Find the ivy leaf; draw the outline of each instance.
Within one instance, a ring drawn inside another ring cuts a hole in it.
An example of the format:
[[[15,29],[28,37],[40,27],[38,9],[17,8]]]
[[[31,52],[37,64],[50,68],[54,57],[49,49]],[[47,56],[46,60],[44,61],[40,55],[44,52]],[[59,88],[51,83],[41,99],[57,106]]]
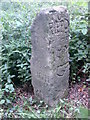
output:
[[[8,103],[10,103],[12,102],[8,99],[6,99],[7,104]]]
[[[7,79],[9,84],[10,82],[11,84],[10,74]]]
[[[0,102],[1,105],[5,103],[5,100],[3,98]]]
[[[22,25],[21,22],[17,21],[16,20],[17,27],[20,27]]]
[[[13,92],[14,90],[13,84],[11,84],[10,83],[9,88],[11,91],[9,92]]]
[[[78,118],[88,118],[88,114],[90,111],[87,111],[89,110],[83,107],[80,107],[80,115],[79,113]]]
[[[82,29],[82,31],[83,35],[87,34],[87,29]]]

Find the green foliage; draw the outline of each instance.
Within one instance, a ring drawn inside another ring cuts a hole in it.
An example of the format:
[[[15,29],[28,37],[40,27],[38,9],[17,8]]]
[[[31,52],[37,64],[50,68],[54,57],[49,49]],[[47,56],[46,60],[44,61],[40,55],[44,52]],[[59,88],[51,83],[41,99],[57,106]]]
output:
[[[2,34],[0,36],[2,40],[2,47],[0,41],[0,52],[1,50],[0,57],[0,75],[1,73],[0,84],[3,86],[0,86],[0,105],[6,104],[6,105],[11,103],[14,99],[15,95],[14,94],[15,86],[16,88],[19,83],[21,85],[27,82],[27,81],[31,81],[30,63],[31,51],[31,41],[30,43],[31,37],[31,31],[30,33],[31,24],[36,15],[37,12],[42,8],[57,5],[62,5],[60,4],[67,6],[69,11],[70,17],[70,40],[69,44],[70,62],[71,73],[70,78],[72,81],[76,82],[77,79],[80,80],[80,73],[79,75],[77,71],[81,69],[82,73],[87,75],[89,70],[89,57],[88,59],[89,53],[89,46],[88,42],[89,38],[87,28],[88,23],[87,4],[86,2],[81,2],[75,3],[73,0],[67,3],[62,2],[62,3],[57,2],[47,3],[43,2],[41,3],[19,3],[21,2],[15,3],[2,2],[2,7],[0,19],[0,26]],[[39,109],[38,111],[39,117],[53,117],[57,118],[62,116],[63,117],[68,116],[66,117],[75,116],[78,114],[79,108],[77,109],[70,105],[68,105],[66,101],[61,101],[61,102],[58,108],[57,106],[53,111],[45,111],[44,109],[42,113]],[[26,117],[31,118],[31,117],[38,118],[38,117],[37,113],[33,112],[33,110],[29,107],[27,108],[31,110],[29,112],[24,110],[23,112],[21,108],[12,108],[11,112],[8,108],[7,115],[9,117],[13,116],[13,111],[17,109],[18,109],[18,114],[19,112],[21,113],[17,116],[24,118]],[[81,113],[80,116],[84,115],[85,114],[87,110],[80,108]],[[66,107],[69,108],[68,113],[63,109],[61,109]],[[4,115],[3,114],[3,109],[1,109],[0,112],[0,116]],[[85,116],[87,116],[86,113]]]
[[[80,69],[83,74],[86,74],[84,73],[88,74],[89,68],[89,63],[88,65],[89,60],[88,55],[89,57],[89,48],[88,39],[89,41],[88,31],[87,26],[88,28],[88,16],[87,3],[85,4],[84,5],[79,3],[80,4],[73,3],[73,6],[68,6],[68,8],[70,11],[70,38],[69,46],[70,60],[71,73],[70,77],[72,81],[73,79],[73,82],[76,82],[77,78],[80,82],[80,79],[78,79],[80,75],[79,73],[78,75],[78,72]]]
[[[62,118],[77,118],[77,119],[78,120],[79,117],[80,118],[84,119],[82,118],[86,119],[84,118],[88,119],[88,116],[89,112],[87,108],[81,106],[79,102],[76,103],[75,101],[68,102],[68,100],[66,99],[62,100],[62,98],[59,103],[56,107],[51,109],[46,107],[48,105],[44,106],[46,105],[41,105],[40,101],[37,106],[36,104],[36,108],[35,106],[30,106],[30,105],[29,101],[25,99],[23,105],[24,106],[20,106],[18,105],[11,108],[6,111],[7,114],[3,113],[4,118],[38,118],[36,119],[41,118],[53,119]],[[77,104],[77,106],[74,105]],[[1,113],[2,115],[2,112]]]
[[[9,99],[13,98],[12,97],[12,94],[14,91],[15,86],[24,84],[25,82],[30,81],[31,81],[30,63],[31,51],[31,46],[30,39],[31,35],[30,30],[30,23],[31,25],[30,17],[32,16],[33,17],[31,13],[31,16],[29,15],[29,11],[25,6],[18,3],[11,3],[13,4],[7,3],[3,3],[2,6],[2,14],[1,21],[0,21],[2,24],[2,41],[1,52],[0,61],[2,64],[0,65],[0,69],[2,73],[1,76],[0,84],[2,84],[2,88],[4,92],[9,93],[11,94],[11,98],[10,95],[6,97]],[[2,97],[6,99],[4,95]],[[4,102],[8,103],[7,100]],[[2,104],[2,101],[1,102]]]
[[[51,118],[78,118],[76,119],[80,118],[84,119],[82,118],[86,119],[84,118],[88,119],[89,115],[89,110],[81,105],[78,100],[77,104],[76,102],[77,105],[75,107],[75,101],[70,101],[70,104],[67,100],[67,99],[62,100],[61,98],[59,105],[54,109],[52,111],[50,115],[51,116],[53,117]]]
[[[88,69],[88,63],[87,65],[88,57],[88,40],[87,27],[88,23],[87,18],[88,20],[87,7],[87,3],[83,3],[79,2],[77,4],[73,1],[72,0],[72,4],[68,3],[61,3],[57,2],[47,3],[34,3],[24,4],[19,2],[17,3],[3,3],[2,6],[2,12],[1,10],[2,15],[1,19],[2,27],[2,55],[0,59],[2,62],[1,71],[2,69],[2,80],[7,81],[8,76],[18,82],[19,81],[26,82],[24,81],[30,80],[30,71],[29,67],[30,65],[31,49],[31,45],[30,41],[31,35],[30,29],[33,19],[36,15],[37,11],[38,11],[43,7],[45,7],[57,5],[63,4],[61,5],[66,5],[68,8],[70,16],[70,38],[69,49],[70,55],[71,75],[71,79],[75,79],[75,75],[77,75],[77,72],[81,65],[85,69],[83,69],[84,74]]]
[[[76,106],[74,105],[74,101],[72,101],[69,103],[67,99],[62,100],[64,99],[60,99],[60,101],[58,105],[57,105],[55,109],[54,108],[51,115],[53,119],[53,117],[56,118],[77,118],[77,115],[79,115],[79,111],[80,111],[78,106]],[[79,103],[78,103],[79,105],[81,104]]]
[[[79,114],[76,116],[79,118],[85,118],[83,119],[87,118],[88,120],[90,110],[88,110],[88,109],[81,106],[79,108]]]
[[[28,10],[24,8],[24,6],[21,7],[20,4],[10,4],[7,6],[7,11],[4,11],[6,8],[2,7],[3,10],[2,15],[1,21],[3,26],[2,35],[2,50],[1,48],[2,55],[0,56],[0,60],[2,63],[2,65],[0,66],[2,73],[2,77],[1,75],[2,81],[2,87],[5,87],[5,91],[8,92],[13,92],[14,90],[13,86],[14,85],[19,84],[17,83],[21,84],[25,83],[27,81],[31,80],[30,69],[30,62],[31,52],[30,35],[30,26],[31,22],[28,17],[30,15],[26,15],[28,14]],[[18,8],[18,13],[17,15],[14,7]],[[12,11],[8,8],[11,7]],[[19,9],[20,7],[20,11]],[[22,10],[22,14],[21,12]],[[13,83],[13,85],[11,84]]]
[[[25,41],[20,41],[16,42],[12,40],[8,43],[10,44],[3,44],[2,47],[2,64],[1,68],[2,72],[2,79],[3,81],[7,81],[8,83],[12,82],[16,84],[20,83],[21,80],[22,84],[25,82],[30,80],[31,79],[30,72],[30,61],[31,53],[30,55],[31,48],[26,45]]]

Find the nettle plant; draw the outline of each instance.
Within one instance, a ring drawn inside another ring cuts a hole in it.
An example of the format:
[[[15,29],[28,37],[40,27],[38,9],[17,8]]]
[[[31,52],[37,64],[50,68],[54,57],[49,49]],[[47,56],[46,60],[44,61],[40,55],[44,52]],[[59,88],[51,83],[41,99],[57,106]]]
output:
[[[10,79],[11,78],[13,83],[16,84],[20,84],[21,81],[21,85],[22,84],[31,79],[30,76],[30,58],[31,54],[30,52],[31,48],[27,46],[26,45],[25,41],[21,42],[23,41],[14,42],[16,41],[10,41],[10,43],[8,44],[3,44],[2,47],[2,64],[1,68],[2,72],[2,80],[6,82],[6,80]]]
[[[18,86],[16,85],[21,85],[28,81],[31,81],[30,66],[30,60],[31,54],[30,52],[31,48],[26,46],[25,41],[21,42],[20,41],[16,42],[14,41],[10,41],[10,43],[8,44],[3,44],[2,47],[2,57],[1,55],[2,65],[0,66],[1,72],[2,70],[1,79],[2,89],[3,89],[5,93],[10,93],[11,95],[14,91],[14,88]]]
[[[15,9],[14,9],[12,4],[10,5],[10,3],[8,7],[12,7],[10,8],[12,9],[7,8],[7,11],[5,7],[3,11],[2,12],[1,22],[2,24],[2,41],[1,52],[0,61],[2,64],[0,65],[0,69],[2,73],[1,75],[0,84],[3,86],[1,87],[4,93],[8,93],[12,94],[14,91],[15,86],[24,84],[25,82],[30,81],[31,83],[31,75],[30,66],[31,48],[30,37],[31,35],[30,30],[30,26],[31,22],[29,18],[30,16],[31,18],[32,14],[31,15],[28,13],[28,9],[23,6],[21,6],[18,4],[14,4],[14,7],[17,7],[18,11],[18,13],[17,15]]]
[[[89,66],[89,57],[88,59],[89,53],[89,48],[88,50],[89,46],[88,42],[89,38],[88,33],[88,27],[87,29],[88,23],[88,11],[86,7],[81,7],[81,3],[79,6],[79,2],[77,6],[74,6],[74,8],[71,7],[72,8],[68,8],[71,10],[70,13],[70,20],[71,18],[70,25],[70,40],[69,45],[70,61],[71,74],[70,76],[71,80],[75,83],[76,81],[80,81],[80,77],[84,75],[88,76]],[[73,9],[75,10],[74,12]]]

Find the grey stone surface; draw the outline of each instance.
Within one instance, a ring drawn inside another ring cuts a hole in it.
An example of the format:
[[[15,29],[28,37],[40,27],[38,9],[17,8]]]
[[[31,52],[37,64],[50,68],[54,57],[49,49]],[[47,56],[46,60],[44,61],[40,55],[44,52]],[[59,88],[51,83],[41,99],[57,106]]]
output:
[[[59,7],[54,7],[42,10],[38,13],[34,21],[33,22],[31,29],[31,36],[32,48],[31,67],[32,79],[32,83],[34,87],[34,92],[37,97],[44,100],[45,102],[51,106],[55,106],[58,103],[59,99],[63,97],[65,92],[66,91],[68,87],[69,73],[69,55],[68,51],[69,43],[69,16],[66,8],[62,6],[57,6]]]

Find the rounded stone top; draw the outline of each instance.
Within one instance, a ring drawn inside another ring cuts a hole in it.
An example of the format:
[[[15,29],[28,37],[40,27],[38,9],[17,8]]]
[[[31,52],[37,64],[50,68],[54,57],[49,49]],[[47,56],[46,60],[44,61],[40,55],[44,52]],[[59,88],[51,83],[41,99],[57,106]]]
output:
[[[56,12],[62,13],[63,12],[67,12],[67,8],[64,6],[54,6],[52,7],[40,9],[42,10],[39,12],[42,12],[46,14],[52,14]]]

